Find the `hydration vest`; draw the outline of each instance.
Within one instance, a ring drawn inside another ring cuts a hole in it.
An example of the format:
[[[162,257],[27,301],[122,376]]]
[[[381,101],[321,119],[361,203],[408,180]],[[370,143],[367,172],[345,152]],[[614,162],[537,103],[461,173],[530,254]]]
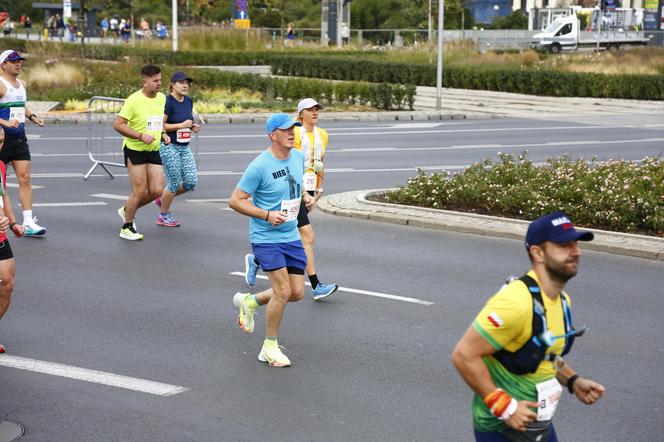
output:
[[[555,353],[546,353],[553,343],[545,343],[542,335],[548,332],[546,325],[546,315],[540,287],[534,279],[527,274],[518,279],[523,282],[528,288],[533,300],[532,334],[530,339],[517,351],[511,352],[503,349],[491,355],[510,372],[519,375],[536,372],[540,363],[545,360],[554,361]],[[572,314],[567,295],[562,292],[560,293],[565,327],[565,343],[562,354],[563,356],[569,353],[573,345],[575,337],[570,331],[574,331],[572,324]]]

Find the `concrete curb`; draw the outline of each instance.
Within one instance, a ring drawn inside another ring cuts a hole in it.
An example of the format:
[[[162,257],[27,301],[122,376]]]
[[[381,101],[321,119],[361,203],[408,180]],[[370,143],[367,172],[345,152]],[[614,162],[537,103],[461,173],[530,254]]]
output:
[[[325,196],[319,200],[318,205],[321,211],[335,215],[410,226],[513,239],[523,241],[529,223],[527,221],[458,212],[382,203],[367,200],[367,196],[384,193],[387,189],[353,191]],[[590,229],[595,235],[594,241],[582,244],[584,249],[653,260],[664,261],[664,238],[660,238]]]
[[[436,111],[386,111],[382,112],[326,112],[321,120],[325,122],[360,121],[374,122],[379,121],[431,121],[464,120],[503,118],[502,116],[470,113],[447,113]],[[272,114],[271,112],[259,113],[219,114],[203,114],[202,116],[206,123],[223,124],[237,124],[264,123]],[[76,112],[66,113],[52,112],[50,113],[43,113],[39,116],[48,124],[87,124],[87,112]]]

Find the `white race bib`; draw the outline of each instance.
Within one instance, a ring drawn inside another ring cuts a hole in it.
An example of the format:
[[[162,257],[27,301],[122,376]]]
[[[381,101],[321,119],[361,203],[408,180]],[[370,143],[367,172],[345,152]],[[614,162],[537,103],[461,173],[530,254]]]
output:
[[[163,127],[163,116],[152,116],[147,118],[147,122],[146,129],[147,132],[157,132],[155,131],[161,132]]]
[[[10,107],[10,111],[9,120],[18,120],[20,124],[21,123],[25,123],[25,108],[23,107]]]
[[[187,144],[191,141],[192,133],[191,129],[187,128],[182,128],[184,129],[178,129],[176,132],[176,139],[177,143],[182,144]]]
[[[539,406],[537,412],[537,421],[547,421],[552,419],[561,398],[562,388],[559,382],[554,377],[554,379],[536,384],[538,395],[538,400]]]
[[[286,222],[292,221],[296,221],[297,219],[301,203],[301,199],[293,199],[291,200],[282,200],[281,205],[281,212],[286,215]]]
[[[305,191],[315,191],[316,189],[317,179],[317,175],[312,172],[308,172],[303,175],[303,186]]]

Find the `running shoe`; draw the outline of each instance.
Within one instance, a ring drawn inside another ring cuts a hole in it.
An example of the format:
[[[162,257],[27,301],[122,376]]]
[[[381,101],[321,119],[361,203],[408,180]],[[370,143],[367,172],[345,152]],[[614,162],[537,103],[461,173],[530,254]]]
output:
[[[251,293],[243,293],[237,292],[233,298],[233,303],[239,310],[239,314],[237,320],[238,325],[244,332],[248,334],[253,333],[254,329],[254,322],[255,310],[253,310],[246,304],[246,299]]]
[[[142,240],[144,237],[143,235],[137,232],[133,226],[129,226],[131,227],[123,228],[121,230],[119,236],[124,239],[132,241]]]
[[[177,227],[181,224],[179,222],[171,217],[170,212],[164,215],[160,214],[155,224],[167,227]]]
[[[6,351],[4,346],[1,343],[0,345],[0,353],[4,353]]]
[[[255,256],[252,254],[246,254],[245,257],[245,279],[246,283],[250,286],[254,285],[256,281],[256,277],[258,270],[258,266],[255,261]]]
[[[291,362],[287,356],[282,352],[278,345],[271,347],[266,347],[264,344],[258,356],[259,361],[268,363],[270,366],[279,367],[287,367],[291,366]]]
[[[160,209],[162,205],[162,201],[161,196],[159,197],[157,197],[154,201],[156,205],[157,205]]]
[[[121,218],[124,224],[125,220],[125,206],[120,207],[117,212],[118,214]],[[136,226],[135,221],[132,221],[132,226],[134,230],[136,230]]]
[[[43,236],[46,232],[46,228],[43,227],[36,224],[38,218],[34,217],[32,221],[28,222],[24,222],[23,225],[25,228],[24,236]]]
[[[319,283],[313,291],[313,296],[314,300],[318,301],[323,299],[329,296],[334,293],[338,289],[338,285],[334,284],[327,284]]]

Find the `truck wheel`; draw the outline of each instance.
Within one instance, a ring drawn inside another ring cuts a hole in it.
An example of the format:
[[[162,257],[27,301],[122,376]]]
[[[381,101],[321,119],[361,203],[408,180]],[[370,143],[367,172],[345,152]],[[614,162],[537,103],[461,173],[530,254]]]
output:
[[[561,52],[561,46],[557,43],[553,43],[550,47],[550,52],[554,54],[557,54]]]

